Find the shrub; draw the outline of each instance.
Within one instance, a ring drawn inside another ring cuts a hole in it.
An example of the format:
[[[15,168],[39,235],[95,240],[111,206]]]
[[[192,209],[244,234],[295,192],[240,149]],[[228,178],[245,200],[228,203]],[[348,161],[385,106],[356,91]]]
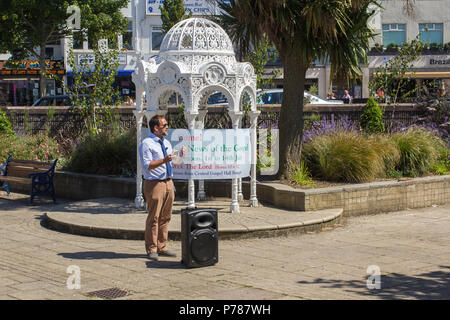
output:
[[[392,135],[392,139],[397,145],[400,151],[401,157],[398,165],[397,170],[402,171],[405,175],[414,177],[422,175],[428,172],[432,169],[439,157],[439,153],[445,146],[444,142],[436,136],[429,132],[423,129],[415,127],[413,127],[403,132],[397,132]]]
[[[17,136],[8,134],[0,136],[0,162],[4,163],[8,156],[12,154],[14,158],[29,160],[45,161],[47,162],[56,159],[60,159],[62,156],[59,144],[54,139],[42,134],[30,136]]]
[[[360,124],[363,129],[366,133],[377,133],[384,132],[385,129],[383,120],[384,114],[383,116],[383,111],[378,104],[374,98],[369,98],[363,110],[362,114],[360,118]]]
[[[136,129],[131,129],[127,131],[108,132],[104,131],[96,135],[88,135],[78,144],[77,148],[73,151],[63,169],[80,173],[111,175],[134,176],[136,171]]]
[[[10,122],[6,114],[3,110],[0,110],[0,134],[3,135],[5,134],[12,135],[14,134],[14,131]]]
[[[371,181],[384,172],[385,166],[384,158],[373,148],[371,142],[363,135],[350,131],[341,131],[328,135],[317,136],[308,143],[304,144],[302,154],[307,165],[313,175],[327,180],[348,182],[352,182],[356,183],[361,182]]]

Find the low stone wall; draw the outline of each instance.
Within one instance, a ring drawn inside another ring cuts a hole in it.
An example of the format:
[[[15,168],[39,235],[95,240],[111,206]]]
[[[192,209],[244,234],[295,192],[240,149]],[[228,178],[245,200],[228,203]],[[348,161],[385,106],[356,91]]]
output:
[[[344,208],[344,216],[352,216],[397,211],[412,208],[417,208],[450,203],[450,175],[409,179],[404,181],[390,181],[369,183],[305,190],[295,189],[285,185],[273,183],[266,183],[258,186],[258,198],[267,200],[274,205],[293,210],[312,211],[330,208]]]
[[[450,203],[450,175],[444,176],[434,176],[397,181],[389,181],[359,184],[313,189],[297,189],[283,184],[272,182],[258,183],[257,188],[257,195],[259,200],[284,209],[300,211],[313,211],[332,208],[344,208],[344,216],[351,216],[403,210],[409,208],[417,208]],[[136,183],[134,178],[121,178],[96,175],[82,174],[60,171],[56,171],[54,180],[57,198],[81,200],[110,197],[124,198],[134,200],[136,193]],[[222,181],[211,181],[205,180],[205,187],[207,196],[222,197],[231,197],[231,184],[230,180]],[[187,199],[187,181],[175,181],[176,198]],[[249,198],[250,188],[250,181],[243,181],[243,192],[245,200]],[[12,191],[29,193],[29,187],[11,184]]]

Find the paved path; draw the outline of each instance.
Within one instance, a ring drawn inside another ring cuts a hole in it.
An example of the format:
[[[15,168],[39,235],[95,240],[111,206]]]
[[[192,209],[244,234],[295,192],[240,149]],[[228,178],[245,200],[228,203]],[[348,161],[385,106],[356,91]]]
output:
[[[240,204],[240,214],[230,212],[230,199],[218,198],[213,200],[197,202],[198,208],[212,208],[217,209],[218,219],[218,229],[220,239],[261,237],[265,236],[284,235],[288,233],[299,233],[319,230],[325,227],[337,225],[341,220],[343,209],[330,209],[306,212],[279,209],[272,206],[260,204],[256,207],[248,207],[244,201]],[[136,209],[134,202],[126,199],[112,198],[103,198],[65,203],[53,205],[45,215],[50,227],[56,230],[80,235],[95,236],[104,238],[127,239],[144,239],[145,222],[147,215],[145,211]],[[169,239],[179,240],[181,236],[181,210],[187,207],[187,201],[175,200],[172,218],[169,225]]]
[[[86,237],[61,233],[43,228],[41,224],[42,215],[53,205],[44,201],[35,206],[26,206],[28,197],[17,194],[7,198],[2,191],[0,195],[0,299],[95,299],[87,294],[93,291],[115,287],[129,291],[129,295],[120,299],[341,299],[450,299],[450,205],[369,216],[356,217],[344,220],[341,225],[325,232],[260,239],[224,240],[219,243],[219,263],[213,266],[196,269],[186,269],[180,262],[181,247],[179,241],[170,241],[169,247],[178,253],[178,258],[165,258],[158,262],[150,262],[145,256],[143,242],[134,240],[118,240]],[[381,289],[367,289],[368,266],[377,266],[381,274]],[[81,277],[81,288],[69,290],[66,282],[72,274],[66,273],[69,266],[79,267]]]

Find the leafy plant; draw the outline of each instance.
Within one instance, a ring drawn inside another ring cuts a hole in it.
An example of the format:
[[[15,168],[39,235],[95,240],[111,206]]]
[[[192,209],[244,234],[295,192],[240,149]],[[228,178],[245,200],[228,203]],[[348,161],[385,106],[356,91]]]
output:
[[[363,110],[362,114],[360,118],[360,124],[363,129],[366,133],[379,133],[384,132],[385,128],[383,118],[383,111],[378,104],[374,98],[369,98]]]
[[[299,167],[294,164],[292,164],[290,174],[290,182],[295,185],[299,185],[305,187],[314,187],[316,186],[306,165],[304,161],[302,161]]]
[[[7,113],[0,109],[0,134],[5,135],[3,134],[14,135],[14,131],[12,127],[11,123],[8,118],[6,114]]]

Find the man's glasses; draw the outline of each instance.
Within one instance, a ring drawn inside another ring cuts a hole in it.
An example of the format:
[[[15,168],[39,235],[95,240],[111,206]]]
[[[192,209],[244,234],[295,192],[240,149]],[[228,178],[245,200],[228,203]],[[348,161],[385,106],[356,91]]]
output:
[[[169,126],[168,125],[167,123],[164,124],[160,126],[160,127],[164,128]]]

